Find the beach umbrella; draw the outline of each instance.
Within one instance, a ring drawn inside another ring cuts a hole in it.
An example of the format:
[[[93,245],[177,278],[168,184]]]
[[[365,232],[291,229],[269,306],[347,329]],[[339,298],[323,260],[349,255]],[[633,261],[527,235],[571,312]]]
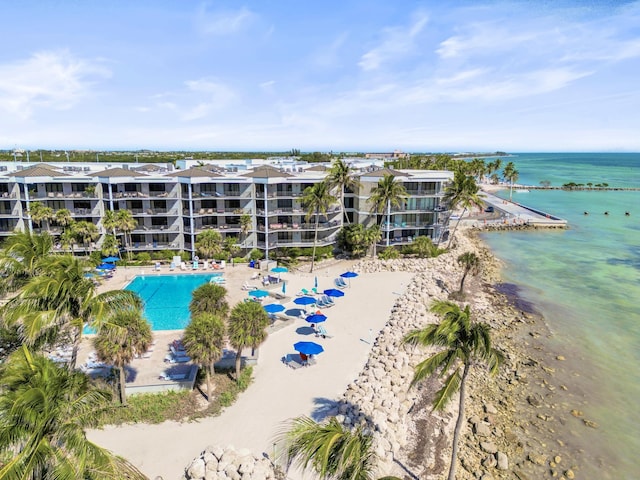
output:
[[[287,273],[288,271],[287,267],[279,266],[271,269],[271,272],[278,273]]]
[[[264,305],[264,310],[268,313],[277,313],[281,312],[285,310],[284,306],[280,304],[275,303],[273,304]]]
[[[316,355],[324,351],[323,346],[314,342],[307,342],[301,341],[303,342],[298,342],[293,346],[296,351],[303,354],[308,355]]]
[[[113,264],[107,263],[102,263],[96,267],[96,269],[105,270],[111,270],[116,268],[117,267]]]
[[[340,277],[349,279],[349,287],[350,285],[350,279],[353,278],[357,277],[359,275],[355,272],[351,271],[347,271],[347,272],[341,274]]]
[[[334,289],[328,289],[323,291],[324,294],[330,297],[342,297],[344,296],[344,292],[340,291],[342,290]]]
[[[117,257],[112,256],[102,259],[102,263],[114,263],[121,260],[119,259],[121,258]]]
[[[268,292],[264,290],[254,290],[249,292],[249,295],[256,298],[261,298],[265,297],[269,295],[269,292]]]
[[[282,293],[285,294],[286,292],[286,282],[283,282],[282,287]]]
[[[325,315],[316,313],[308,316],[304,319],[309,323],[320,323],[326,321],[327,317]]]
[[[316,299],[312,297],[308,296],[303,296],[295,299],[294,298],[294,303],[298,305],[302,305],[302,306],[314,304],[316,303]]]

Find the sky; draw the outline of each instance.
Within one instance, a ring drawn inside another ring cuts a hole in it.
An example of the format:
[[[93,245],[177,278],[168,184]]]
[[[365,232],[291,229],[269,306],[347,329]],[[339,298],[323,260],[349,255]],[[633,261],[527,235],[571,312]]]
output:
[[[1,0],[0,16],[3,20],[0,54],[0,149],[44,149],[238,151],[404,151],[409,152],[564,151],[640,151],[640,1],[557,0],[497,1],[326,0],[313,2],[296,0],[202,1],[180,0]]]

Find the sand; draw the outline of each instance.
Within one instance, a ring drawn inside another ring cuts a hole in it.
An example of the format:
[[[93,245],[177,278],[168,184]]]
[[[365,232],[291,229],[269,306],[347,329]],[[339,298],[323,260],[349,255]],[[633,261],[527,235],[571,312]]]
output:
[[[238,399],[235,404],[224,410],[220,416],[189,423],[166,422],[159,425],[132,425],[87,432],[90,439],[131,461],[150,478],[161,476],[166,479],[179,479],[188,463],[208,445],[232,445],[238,449],[246,448],[258,454],[265,453],[273,455],[273,438],[285,421],[296,416],[320,414],[327,404],[340,398],[349,383],[355,379],[366,363],[371,347],[370,342],[387,322],[392,306],[413,277],[411,272],[381,272],[362,275],[351,280],[351,286],[345,290],[345,297],[336,299],[336,306],[323,310],[329,319],[323,324],[332,338],[315,338],[304,320],[299,319],[270,335],[259,351],[259,361],[254,370],[254,382]],[[333,279],[351,266],[351,262],[330,261],[311,274],[298,271],[281,275],[287,282],[288,299],[280,301],[288,308],[295,306],[290,302],[301,288],[312,288],[317,275],[319,289],[334,288]],[[294,353],[293,344],[301,340],[311,340],[322,344],[325,351],[317,357],[317,365],[294,370],[287,367],[280,361],[284,354]],[[248,292],[241,290],[241,284],[251,276],[252,270],[239,266],[226,269],[227,285],[231,305],[245,298]],[[153,358],[136,361],[152,376],[157,374],[154,369],[164,369],[162,361],[168,341],[178,335],[176,331],[156,335],[158,342]],[[102,288],[112,289],[120,287],[140,271],[123,269]],[[295,472],[290,472],[290,479],[302,478]],[[144,268],[146,275],[151,269]],[[165,266],[163,273],[169,273]]]

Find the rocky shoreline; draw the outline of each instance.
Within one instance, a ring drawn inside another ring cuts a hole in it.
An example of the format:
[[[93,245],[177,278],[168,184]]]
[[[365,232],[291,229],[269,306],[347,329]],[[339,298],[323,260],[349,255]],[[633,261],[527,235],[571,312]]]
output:
[[[417,388],[409,389],[414,366],[430,353],[401,343],[406,332],[439,321],[427,310],[432,301],[447,299],[458,287],[461,275],[456,259],[462,252],[473,251],[482,259],[482,276],[467,279],[466,297],[475,318],[490,324],[495,345],[505,352],[506,362],[497,377],[489,377],[481,367],[472,369],[468,384],[465,415],[467,420],[461,436],[457,479],[513,479],[528,480],[548,478],[567,479],[580,478],[585,452],[581,440],[586,430],[599,427],[582,416],[580,391],[575,391],[565,357],[560,353],[553,352],[545,342],[551,335],[542,317],[515,296],[499,292],[501,265],[477,237],[475,229],[459,230],[453,250],[433,259],[361,260],[353,268],[362,273],[385,270],[416,272],[415,276],[393,307],[389,320],[376,339],[366,366],[327,415],[334,415],[346,425],[367,424],[374,437],[374,447],[379,459],[379,475],[394,475],[404,479],[433,480],[443,478],[449,464],[452,434],[457,414],[457,401],[452,402],[445,412],[431,412],[432,395],[438,390],[438,379],[432,379]],[[254,479],[273,478],[274,472],[259,471],[257,476],[238,470],[237,478]],[[197,463],[196,475],[186,474],[185,478],[205,478],[202,456],[187,468],[187,472]],[[599,478],[607,478],[604,460],[600,460],[604,474]],[[206,478],[219,478],[211,472]]]

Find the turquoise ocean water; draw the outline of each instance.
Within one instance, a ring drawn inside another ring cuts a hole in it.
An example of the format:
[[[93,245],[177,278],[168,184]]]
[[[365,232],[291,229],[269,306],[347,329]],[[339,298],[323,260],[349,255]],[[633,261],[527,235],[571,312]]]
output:
[[[582,467],[582,478],[640,478],[640,191],[532,191],[514,194],[514,201],[546,211],[568,220],[570,227],[567,231],[519,231],[483,234],[483,238],[498,257],[505,262],[504,281],[518,285],[523,298],[533,303],[544,316],[554,336],[551,341],[555,350],[566,353],[571,361],[576,388],[584,403],[575,406],[600,425],[597,431],[575,433],[577,437],[584,435],[585,457],[594,459]],[[607,183],[611,186],[640,187],[640,154],[527,154],[502,159],[515,162],[520,184],[539,185],[542,180],[549,180],[553,186],[565,183]],[[605,458],[606,468],[596,459],[597,454]],[[508,190],[499,194],[508,198]]]

